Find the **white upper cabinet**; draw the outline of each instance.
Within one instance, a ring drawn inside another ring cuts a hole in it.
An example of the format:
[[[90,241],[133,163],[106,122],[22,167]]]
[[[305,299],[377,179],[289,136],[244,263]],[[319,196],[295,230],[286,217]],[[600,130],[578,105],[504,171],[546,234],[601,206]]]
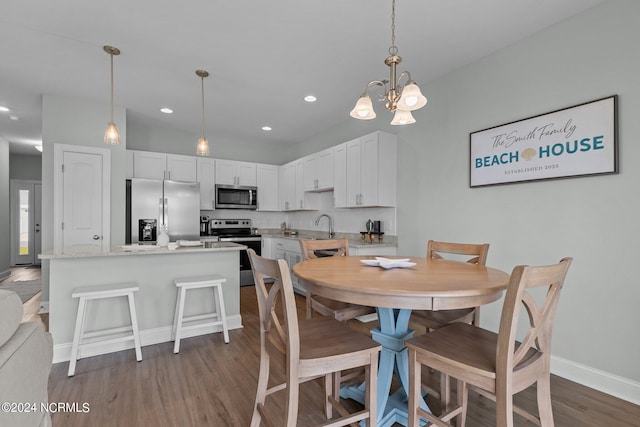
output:
[[[307,201],[305,197],[304,186],[304,159],[298,159],[298,160],[288,163],[280,167],[280,209],[284,211],[311,210],[315,209]]]
[[[225,160],[216,160],[216,184],[249,186],[257,186],[256,164],[248,162]]]
[[[200,209],[205,210],[211,210],[215,209],[215,161],[213,158],[201,157],[197,157],[197,182],[200,183]]]
[[[375,132],[346,143],[346,207],[394,207],[396,203],[396,136],[382,132]],[[341,207],[342,200],[336,198],[336,207]],[[333,190],[342,195],[343,188]],[[344,182],[336,182],[336,186],[343,186]]]
[[[347,143],[343,143],[335,147],[334,154],[334,207],[347,207]]]
[[[257,211],[280,211],[278,202],[279,186],[279,166],[266,164],[257,164],[256,168],[258,195],[258,200]]]
[[[304,191],[329,191],[333,189],[334,185],[334,147],[330,148],[303,158],[304,180]]]
[[[196,165],[196,158],[191,156],[151,152],[133,150],[133,178],[162,179],[178,181],[193,182],[197,182]]]

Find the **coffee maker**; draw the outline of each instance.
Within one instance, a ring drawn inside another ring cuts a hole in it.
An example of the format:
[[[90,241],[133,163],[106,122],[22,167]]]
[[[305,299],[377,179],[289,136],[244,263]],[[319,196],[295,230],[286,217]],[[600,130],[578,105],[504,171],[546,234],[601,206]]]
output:
[[[210,218],[207,216],[201,216],[200,219],[200,236],[208,236],[210,233]]]

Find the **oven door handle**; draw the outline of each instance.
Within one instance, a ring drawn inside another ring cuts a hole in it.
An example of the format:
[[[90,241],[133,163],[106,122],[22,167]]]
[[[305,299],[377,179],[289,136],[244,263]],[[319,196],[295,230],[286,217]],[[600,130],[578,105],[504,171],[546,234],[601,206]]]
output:
[[[251,237],[224,237],[219,239],[219,241],[223,242],[261,242],[261,238]]]

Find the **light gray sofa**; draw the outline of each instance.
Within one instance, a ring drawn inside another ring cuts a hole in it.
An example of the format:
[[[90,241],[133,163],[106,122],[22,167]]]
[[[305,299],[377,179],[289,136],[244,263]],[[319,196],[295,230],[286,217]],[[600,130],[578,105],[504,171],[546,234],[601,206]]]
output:
[[[24,427],[51,426],[51,417],[42,404],[46,405],[48,401],[48,379],[52,364],[53,349],[51,335],[44,330],[43,324],[33,322],[21,323],[23,311],[22,302],[16,293],[0,289],[0,402],[3,406],[0,410],[0,426]]]

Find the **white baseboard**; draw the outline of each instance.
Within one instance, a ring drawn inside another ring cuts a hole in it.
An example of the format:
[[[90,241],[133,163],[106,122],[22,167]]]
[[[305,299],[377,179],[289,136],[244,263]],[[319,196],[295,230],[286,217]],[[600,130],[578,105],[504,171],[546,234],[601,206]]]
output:
[[[142,330],[140,332],[141,347],[171,341],[172,330],[172,326],[164,326],[164,327]],[[80,351],[80,358],[95,356],[134,348],[133,341],[102,345],[97,344]],[[70,361],[72,342],[54,345],[53,352],[53,363],[58,363]],[[181,338],[188,338],[222,331],[222,326],[209,326],[184,331]],[[241,315],[227,316],[228,330],[239,329],[243,328]],[[144,361],[144,349],[142,357]]]
[[[590,367],[582,364],[551,355],[551,372],[556,375],[627,401],[640,406],[640,382],[638,382]]]
[[[0,280],[6,279],[7,278],[11,276],[11,269],[7,269],[7,270],[0,272]]]

